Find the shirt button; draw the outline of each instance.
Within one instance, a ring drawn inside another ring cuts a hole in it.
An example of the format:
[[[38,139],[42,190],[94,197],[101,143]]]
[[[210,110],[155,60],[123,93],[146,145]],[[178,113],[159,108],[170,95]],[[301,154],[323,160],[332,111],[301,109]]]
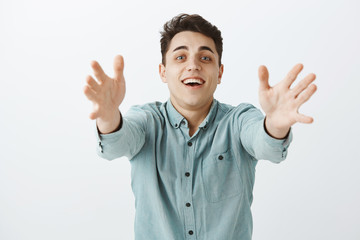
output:
[[[192,142],[188,142],[187,144],[189,147],[192,146]]]
[[[188,173],[187,171],[185,174],[186,177],[189,177],[190,175],[189,171]]]
[[[218,158],[219,160],[223,160],[223,156],[221,155],[219,155]]]
[[[98,147],[101,153],[103,153],[103,150],[101,142],[99,142],[99,146]]]
[[[193,235],[193,231],[191,229],[188,233],[191,235]]]
[[[190,203],[186,203],[186,206],[189,207],[192,205]]]
[[[176,129],[178,126],[178,124],[175,124]]]

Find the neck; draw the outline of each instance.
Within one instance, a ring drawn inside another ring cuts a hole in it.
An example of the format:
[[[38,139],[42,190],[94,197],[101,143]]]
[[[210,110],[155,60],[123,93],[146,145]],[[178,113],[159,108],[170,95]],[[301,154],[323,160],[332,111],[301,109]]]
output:
[[[179,105],[175,102],[171,101],[175,109],[188,121],[189,131],[189,135],[192,136],[197,130],[200,124],[201,124],[208,114],[210,110],[213,101],[213,97],[209,102],[201,106],[183,106]]]

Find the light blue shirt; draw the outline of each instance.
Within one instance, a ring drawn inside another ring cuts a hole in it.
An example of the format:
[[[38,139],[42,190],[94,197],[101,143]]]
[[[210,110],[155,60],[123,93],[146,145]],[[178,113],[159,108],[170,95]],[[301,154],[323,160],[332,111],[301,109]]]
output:
[[[291,131],[286,139],[280,140],[269,137],[264,128],[264,117],[258,109],[249,104],[241,104],[236,107],[220,103],[215,99],[208,114],[200,126],[196,133],[190,138],[187,120],[174,108],[169,100],[165,103],[157,102],[131,108],[123,118],[122,128],[118,131],[110,134],[98,134],[98,154],[103,158],[110,160],[123,156],[129,157],[131,165],[131,184],[135,199],[136,214],[134,227],[136,240],[181,240],[186,239],[209,240],[251,240],[253,227],[251,209],[256,163],[261,159],[266,159],[278,163],[286,158],[287,150],[292,138]]]

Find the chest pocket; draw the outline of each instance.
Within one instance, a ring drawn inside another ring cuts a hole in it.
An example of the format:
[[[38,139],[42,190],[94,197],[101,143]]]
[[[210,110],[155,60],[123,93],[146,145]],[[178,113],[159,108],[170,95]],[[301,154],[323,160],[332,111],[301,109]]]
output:
[[[205,193],[207,198],[209,202],[217,202],[233,197],[240,195],[243,191],[243,186],[241,178],[239,169],[236,162],[230,150],[217,154],[210,155],[208,159],[203,159],[202,164],[202,177]]]

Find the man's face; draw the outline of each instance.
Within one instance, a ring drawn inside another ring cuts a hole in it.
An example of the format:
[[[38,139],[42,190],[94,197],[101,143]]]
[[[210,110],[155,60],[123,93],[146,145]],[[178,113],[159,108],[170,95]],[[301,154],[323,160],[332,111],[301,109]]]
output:
[[[221,80],[223,69],[223,65],[219,66],[219,57],[215,47],[214,41],[210,38],[200,33],[188,31],[178,33],[174,36],[170,43],[169,49],[166,54],[166,66],[160,63],[159,72],[163,82],[168,84],[171,102],[177,110],[183,109],[194,110],[209,106],[213,100],[213,94]]]

